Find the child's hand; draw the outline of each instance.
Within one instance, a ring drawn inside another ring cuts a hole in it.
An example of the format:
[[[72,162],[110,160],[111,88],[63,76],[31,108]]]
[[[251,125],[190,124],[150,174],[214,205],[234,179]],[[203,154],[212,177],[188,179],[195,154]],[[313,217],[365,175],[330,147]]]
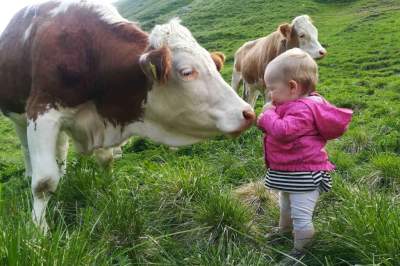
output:
[[[265,132],[261,125],[260,126],[260,122],[263,116],[264,116],[264,112],[269,109],[275,108],[275,106],[270,102],[268,103],[263,106],[262,113],[258,116],[257,121],[257,127],[265,133]]]
[[[259,123],[262,118],[264,114],[265,113],[262,113],[258,116],[257,121],[257,125],[259,128]]]
[[[260,123],[260,122],[264,115],[264,112],[260,114],[257,119],[257,127],[265,133],[265,132]]]

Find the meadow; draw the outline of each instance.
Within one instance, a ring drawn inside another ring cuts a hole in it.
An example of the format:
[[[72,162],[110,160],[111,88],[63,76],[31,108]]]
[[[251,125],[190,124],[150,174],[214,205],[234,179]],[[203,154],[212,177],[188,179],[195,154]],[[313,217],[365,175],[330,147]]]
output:
[[[279,211],[275,199],[260,186],[247,186],[261,181],[265,172],[260,131],[254,127],[236,139],[221,137],[199,144],[173,150],[145,139],[134,138],[125,146],[122,159],[115,162],[112,172],[100,170],[93,158],[79,156],[71,149],[69,156],[68,172],[61,182],[49,205],[47,216],[52,231],[49,236],[42,236],[31,223],[31,199],[30,180],[24,177],[24,168],[20,146],[10,122],[1,116],[0,121],[0,265],[250,265],[272,265],[284,257],[291,248],[291,239],[286,239],[281,243],[268,243],[264,235],[277,224]],[[318,28],[321,42],[328,50],[328,56],[318,62],[320,69],[319,92],[335,105],[353,109],[355,114],[348,132],[341,138],[329,143],[328,148],[331,159],[338,167],[333,177],[334,189],[322,196],[315,213],[315,224],[318,232],[315,242],[304,261],[304,265],[400,265],[400,23],[400,0],[300,0],[250,0],[246,1],[228,0],[122,0],[116,3],[122,15],[138,22],[145,30],[178,15],[200,43],[210,51],[223,51],[227,57],[227,63],[222,73],[229,84],[234,52],[245,42],[268,34],[276,29],[281,22],[288,22],[297,15],[309,14]],[[258,99],[257,112],[261,110],[263,99]]]

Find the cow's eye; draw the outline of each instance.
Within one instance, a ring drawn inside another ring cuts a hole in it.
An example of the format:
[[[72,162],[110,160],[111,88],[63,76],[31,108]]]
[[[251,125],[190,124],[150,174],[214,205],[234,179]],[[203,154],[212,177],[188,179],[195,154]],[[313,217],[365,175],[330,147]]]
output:
[[[179,73],[181,78],[185,80],[192,80],[196,79],[198,74],[196,70],[190,68],[186,68],[179,71]]]
[[[305,34],[301,34],[300,33],[299,38],[304,38],[305,36]]]
[[[181,72],[182,76],[187,77],[191,75],[192,75],[193,71],[191,70],[184,70]]]

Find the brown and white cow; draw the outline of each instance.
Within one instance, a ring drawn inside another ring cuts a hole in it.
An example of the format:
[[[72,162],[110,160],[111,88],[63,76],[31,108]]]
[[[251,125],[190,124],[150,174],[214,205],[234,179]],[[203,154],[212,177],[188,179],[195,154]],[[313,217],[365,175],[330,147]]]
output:
[[[236,92],[238,90],[240,82],[243,81],[244,92],[243,96],[253,108],[260,93],[265,93],[265,99],[268,100],[264,80],[264,72],[268,63],[274,59],[275,57],[289,49],[297,47],[310,54],[315,60],[325,56],[327,52],[321,45],[318,40],[318,32],[308,15],[303,15],[295,18],[291,24],[286,23],[279,26],[277,30],[267,36],[246,43],[238,49],[235,55],[234,67],[232,77],[232,86]]]
[[[219,134],[237,134],[248,128],[255,121],[255,115],[250,105],[243,101],[223,79],[217,69],[223,62],[223,55],[217,54],[211,55],[196,42],[189,30],[180,24],[176,18],[163,25],[157,25],[149,35],[119,15],[114,6],[87,0],[59,1],[55,0],[27,7],[16,14],[0,38],[0,110],[13,121],[24,151],[27,175],[32,175],[33,210],[32,214],[34,222],[46,231],[45,211],[51,192],[55,191],[64,172],[69,135],[79,152],[89,154],[95,151],[101,160],[108,161],[113,149],[133,135],[145,136],[170,146],[188,145]]]

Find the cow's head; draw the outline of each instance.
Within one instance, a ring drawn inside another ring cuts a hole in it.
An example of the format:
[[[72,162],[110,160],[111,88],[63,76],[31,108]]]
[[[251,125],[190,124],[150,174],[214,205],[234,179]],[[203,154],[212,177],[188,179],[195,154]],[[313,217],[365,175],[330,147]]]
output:
[[[238,96],[234,91],[224,80],[219,72],[225,59],[222,53],[215,53],[211,54],[198,44],[188,29],[182,26],[177,18],[168,23],[163,25],[157,25],[150,34],[150,49],[139,58],[141,66],[147,77],[153,81],[153,85],[148,95],[144,120],[149,122],[160,131],[160,136],[152,136],[155,140],[174,146],[190,144],[218,134],[234,134],[239,133],[248,128],[254,121],[255,115],[251,107]]]
[[[318,36],[318,32],[317,28],[313,25],[311,20],[308,15],[304,15],[296,17],[291,24],[283,24],[279,26],[279,30],[284,37],[288,39],[289,47],[290,48],[298,47],[309,54],[315,59],[319,59],[325,56],[327,53],[326,49],[319,43]]]

